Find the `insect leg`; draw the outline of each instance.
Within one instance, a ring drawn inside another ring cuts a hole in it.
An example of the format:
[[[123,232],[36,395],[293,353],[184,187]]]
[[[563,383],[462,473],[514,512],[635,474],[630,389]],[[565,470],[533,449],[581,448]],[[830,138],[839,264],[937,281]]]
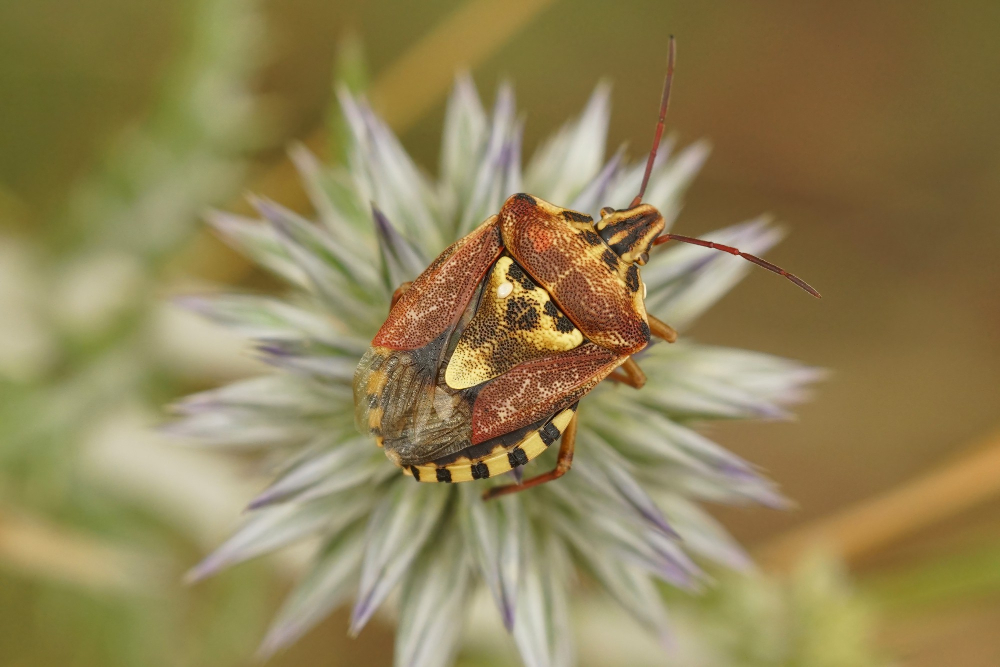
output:
[[[647,378],[645,374],[630,355],[618,370],[617,369],[608,376],[608,379],[628,385],[636,389],[640,389],[645,383]]]
[[[401,283],[394,292],[391,301],[390,309],[394,306],[399,299],[412,285],[412,281]]]
[[[566,427],[562,435],[556,467],[550,471],[527,480],[520,484],[511,484],[494,487],[486,491],[483,496],[484,500],[488,500],[503,495],[519,492],[559,478],[567,472],[571,466],[575,448],[575,438],[577,426],[577,416],[575,413],[572,419]]]
[[[677,332],[670,326],[647,313],[647,319],[651,334],[669,343],[675,342],[678,336]]]

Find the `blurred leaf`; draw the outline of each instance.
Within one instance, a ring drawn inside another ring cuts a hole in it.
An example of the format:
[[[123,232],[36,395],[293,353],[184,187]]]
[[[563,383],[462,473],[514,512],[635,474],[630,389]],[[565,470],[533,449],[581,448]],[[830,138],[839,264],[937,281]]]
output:
[[[869,576],[862,580],[862,589],[881,604],[887,613],[905,615],[953,603],[977,600],[997,595],[1000,591],[1000,542],[990,542],[965,548],[957,553],[924,559],[916,563],[894,568],[889,572]]]
[[[365,547],[364,540],[364,521],[358,521],[351,527],[331,540],[322,551],[310,571],[298,585],[283,605],[261,645],[258,654],[265,658],[294,642],[327,616],[332,610],[343,602],[352,591],[361,565]]]
[[[160,98],[147,122],[120,140],[105,159],[102,167],[80,184],[70,201],[65,224],[59,227],[61,248],[72,253],[84,247],[109,246],[151,258],[160,258],[193,233],[205,206],[230,200],[242,182],[247,151],[260,145],[264,130],[250,84],[261,63],[263,27],[258,0],[191,1],[185,7],[190,13],[186,46],[165,79]]]
[[[21,524],[14,541],[6,541],[7,556],[32,557],[14,581],[4,573],[0,584],[0,662],[6,664],[139,665],[244,665],[259,629],[271,579],[258,570],[248,581],[242,574],[191,592],[175,585],[153,602],[82,594],[63,583],[110,569],[110,580],[138,577],[153,587],[158,581],[99,547],[122,543],[158,554],[169,581],[178,581],[182,561],[195,560],[184,548],[187,537],[168,529],[161,517],[136,510],[103,484],[95,484],[81,465],[81,444],[126,402],[158,402],[167,382],[147,342],[152,278],[169,256],[197,230],[204,207],[231,199],[243,183],[247,155],[269,140],[259,112],[254,81],[263,62],[263,21],[258,0],[187,0],[173,9],[183,29],[149,115],[109,145],[98,168],[83,176],[57,219],[38,226],[50,236],[39,239],[40,274],[30,312],[60,352],[42,375],[3,385],[0,406],[0,483],[5,503],[33,510],[40,518],[31,531]],[[77,15],[67,8],[45,25],[63,42],[68,34],[104,38],[92,25],[60,24]],[[39,529],[39,525],[60,526],[59,534]],[[100,536],[100,542],[81,541],[81,536]],[[0,529],[11,539],[11,523]]]
[[[466,605],[470,587],[470,566],[460,545],[460,532],[456,529],[445,531],[442,539],[431,541],[414,566],[402,589],[400,608],[400,623],[397,632],[394,664],[398,667],[448,667],[455,656],[467,612]]]
[[[672,607],[677,643],[664,665],[686,667],[880,667],[889,664],[876,647],[874,618],[867,601],[856,594],[841,565],[836,560],[818,553],[799,563],[790,575],[722,574],[716,587],[703,597],[676,599]]]

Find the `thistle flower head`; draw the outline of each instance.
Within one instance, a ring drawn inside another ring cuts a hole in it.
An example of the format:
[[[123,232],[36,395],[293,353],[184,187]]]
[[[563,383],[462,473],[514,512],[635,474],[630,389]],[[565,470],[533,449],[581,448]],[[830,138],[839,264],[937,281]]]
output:
[[[275,481],[251,502],[245,525],[191,572],[195,579],[309,536],[322,542],[308,573],[282,607],[261,649],[266,655],[294,641],[332,610],[353,600],[351,632],[358,632],[394,591],[399,591],[396,665],[446,665],[455,656],[470,592],[485,583],[527,666],[565,665],[572,662],[568,612],[570,586],[579,571],[596,581],[639,622],[663,638],[668,630],[657,581],[695,590],[705,581],[699,562],[746,567],[747,556],[699,506],[700,501],[781,506],[781,494],[749,464],[698,433],[692,426],[707,419],[781,418],[817,374],[796,363],[756,353],[681,342],[651,345],[639,358],[649,380],[643,390],[601,385],[581,402],[577,454],[570,475],[527,492],[484,503],[480,483],[425,485],[406,477],[354,426],[351,382],[356,365],[387,314],[394,288],[418,275],[443,248],[493,214],[512,192],[529,192],[553,203],[597,215],[602,205],[625,209],[638,189],[644,165],[627,163],[621,150],[604,160],[610,90],[599,86],[582,113],[541,146],[522,171],[521,133],[510,88],[501,86],[492,112],[487,115],[469,78],[459,78],[447,108],[439,180],[428,179],[365,102],[340,94],[351,137],[347,164],[326,169],[301,147],[292,154],[320,219],[315,224],[269,200],[254,200],[260,220],[216,212],[209,221],[226,241],[291,284],[290,294],[281,298],[241,294],[185,298],[183,304],[246,335],[276,372],[183,399],[171,430],[209,445],[267,449],[278,470]],[[725,255],[686,245],[657,252],[643,269],[648,311],[682,330],[741,278],[748,265]],[[706,157],[707,146],[699,142],[677,153],[662,147],[645,198],[671,223],[679,211],[681,194]],[[718,231],[708,238],[760,254],[778,240],[779,232],[759,218]],[[554,451],[529,464],[535,473],[552,468]]]

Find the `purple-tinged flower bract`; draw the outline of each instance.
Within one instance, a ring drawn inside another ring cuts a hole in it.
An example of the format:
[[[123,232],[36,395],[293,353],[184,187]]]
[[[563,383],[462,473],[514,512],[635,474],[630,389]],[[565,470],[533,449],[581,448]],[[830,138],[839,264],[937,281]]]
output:
[[[596,215],[600,206],[626,207],[638,188],[644,164],[625,164],[623,150],[603,158],[611,89],[600,85],[579,118],[568,123],[538,150],[521,174],[521,128],[510,87],[501,87],[492,114],[485,113],[470,78],[459,78],[447,109],[439,182],[429,180],[365,103],[342,91],[339,98],[353,139],[346,165],[326,168],[300,147],[292,153],[320,219],[314,224],[270,201],[255,200],[260,220],[216,212],[208,218],[223,239],[291,285],[286,298],[246,295],[197,296],[179,301],[184,305],[253,339],[257,354],[276,368],[273,374],[193,396],[176,405],[180,417],[169,429],[210,446],[267,449],[282,463],[276,481],[253,500],[244,526],[190,573],[196,578],[310,536],[323,542],[310,570],[279,612],[260,650],[265,656],[296,640],[334,608],[353,599],[351,632],[358,632],[394,590],[400,591],[395,664],[428,667],[449,664],[457,651],[467,602],[478,578],[489,590],[527,666],[571,665],[569,582],[575,565],[601,584],[637,621],[662,638],[667,634],[666,612],[655,582],[696,590],[705,581],[696,560],[741,569],[748,557],[701,508],[698,501],[782,506],[782,496],[752,466],[691,429],[694,423],[711,419],[783,418],[819,373],[800,364],[763,354],[698,345],[683,338],[676,345],[654,344],[638,357],[649,379],[643,390],[601,385],[581,402],[578,450],[572,472],[559,481],[499,501],[483,502],[478,485],[420,485],[405,476],[354,427],[351,385],[354,368],[387,313],[392,292],[400,281],[412,280],[444,247],[497,211],[505,198],[519,190]],[[643,271],[649,312],[683,330],[748,271],[750,265],[721,254],[685,245],[656,253]],[[669,227],[679,211],[682,193],[708,154],[706,144],[697,143],[675,154],[663,145],[644,200],[662,211]],[[718,231],[708,238],[761,254],[781,235],[761,218]],[[531,464],[536,472],[552,466],[550,452]]]

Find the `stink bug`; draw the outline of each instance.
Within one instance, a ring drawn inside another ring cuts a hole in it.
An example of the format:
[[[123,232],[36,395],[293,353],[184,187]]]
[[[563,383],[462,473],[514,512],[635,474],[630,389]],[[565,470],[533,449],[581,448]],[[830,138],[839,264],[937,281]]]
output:
[[[652,336],[673,343],[677,332],[645,311],[645,290],[639,271],[653,247],[671,239],[733,253],[785,276],[814,295],[819,294],[795,276],[755,256],[711,242],[663,233],[665,220],[653,206],[641,203],[664,127],[675,59],[673,38],[655,135],[639,192],[627,210],[603,209],[596,223],[589,215],[565,209],[524,193],[512,195],[495,215],[445,250],[418,278],[397,288],[389,314],[357,368],[353,382],[356,420],[361,430],[374,436],[391,460],[420,482],[458,482],[494,477],[528,463],[561,437],[557,466],[553,470],[520,483],[491,488],[486,497],[522,490],[558,478],[569,470],[572,461],[579,401],[606,377],[640,389],[646,377],[631,356],[646,348]]]

